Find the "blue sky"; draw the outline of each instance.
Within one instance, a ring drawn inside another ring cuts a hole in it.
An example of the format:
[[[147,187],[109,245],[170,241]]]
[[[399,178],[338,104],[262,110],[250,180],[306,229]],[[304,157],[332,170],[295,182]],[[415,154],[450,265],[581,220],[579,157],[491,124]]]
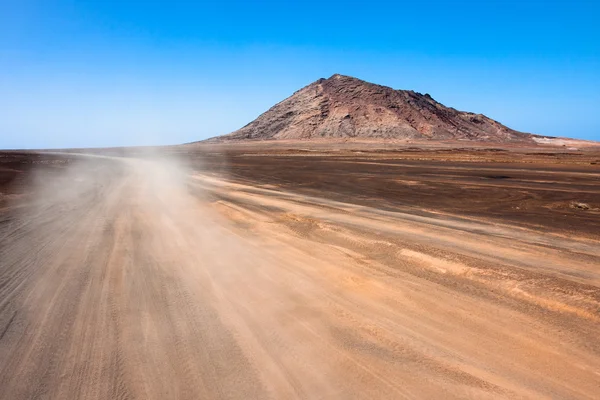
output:
[[[517,130],[550,135],[600,140],[600,1],[462,1],[394,2],[310,1],[132,2],[122,1],[0,0],[0,148],[36,148],[180,143],[198,140],[235,130],[299,88],[319,78],[339,73],[398,88],[430,93],[436,100],[455,108],[485,114]]]

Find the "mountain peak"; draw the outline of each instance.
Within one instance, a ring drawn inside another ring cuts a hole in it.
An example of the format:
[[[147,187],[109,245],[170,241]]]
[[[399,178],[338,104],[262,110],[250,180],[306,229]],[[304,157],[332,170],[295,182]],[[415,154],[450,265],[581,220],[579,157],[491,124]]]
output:
[[[358,80],[360,79],[349,76],[336,73],[327,79],[329,80],[333,80],[348,79],[353,79]]]
[[[450,139],[503,142],[514,141],[530,141],[530,135],[515,131],[483,115],[459,111],[445,106],[435,100],[428,94],[423,94],[410,90],[398,90],[364,81],[350,76],[335,74],[326,79],[322,78],[299,90],[261,115],[255,120],[239,130],[232,133],[215,139],[220,140],[318,139],[323,138],[402,139],[446,140]]]
[[[349,80],[347,79],[354,80],[358,80],[360,79],[349,76],[336,73],[327,78],[321,78],[309,85],[308,86],[314,85],[316,84],[320,84],[327,81],[327,82],[331,82],[345,80]]]

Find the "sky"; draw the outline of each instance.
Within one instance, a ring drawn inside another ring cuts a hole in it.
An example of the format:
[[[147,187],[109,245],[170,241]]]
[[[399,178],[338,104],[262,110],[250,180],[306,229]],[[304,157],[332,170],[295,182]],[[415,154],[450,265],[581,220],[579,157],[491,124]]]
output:
[[[514,129],[539,134],[600,140],[600,2],[595,0],[413,1],[223,1],[0,0],[0,148],[50,148],[169,144],[190,142],[234,131],[302,87],[318,79],[340,73],[398,89],[410,89],[426,93],[447,106],[487,115]]]

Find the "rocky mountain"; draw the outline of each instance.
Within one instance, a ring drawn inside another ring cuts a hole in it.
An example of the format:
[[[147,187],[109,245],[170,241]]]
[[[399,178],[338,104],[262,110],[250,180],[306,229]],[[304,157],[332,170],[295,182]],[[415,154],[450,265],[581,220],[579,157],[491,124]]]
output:
[[[423,94],[409,90],[395,90],[389,87],[369,83],[352,77],[336,74],[327,79],[321,79],[301,89],[288,98],[277,104],[244,127],[230,134],[211,139],[211,141],[294,139],[346,138],[369,139],[418,139],[441,140],[454,139],[501,142],[518,141],[531,141],[531,135],[513,130],[483,115],[460,111],[447,107],[436,101],[428,94]]]

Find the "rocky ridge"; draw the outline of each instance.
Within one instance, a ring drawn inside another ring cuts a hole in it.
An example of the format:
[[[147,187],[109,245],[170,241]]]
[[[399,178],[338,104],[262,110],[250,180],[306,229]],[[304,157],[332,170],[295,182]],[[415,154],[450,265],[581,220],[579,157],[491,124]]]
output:
[[[320,79],[296,92],[291,96],[279,103],[239,130],[210,140],[211,141],[233,141],[291,139],[380,139],[465,140],[503,142],[522,141],[532,141],[532,136],[526,133],[515,131],[484,115],[460,111],[446,106],[436,101],[428,94],[423,94],[409,90],[396,90],[389,87],[374,84],[352,77],[336,74],[327,79]]]

